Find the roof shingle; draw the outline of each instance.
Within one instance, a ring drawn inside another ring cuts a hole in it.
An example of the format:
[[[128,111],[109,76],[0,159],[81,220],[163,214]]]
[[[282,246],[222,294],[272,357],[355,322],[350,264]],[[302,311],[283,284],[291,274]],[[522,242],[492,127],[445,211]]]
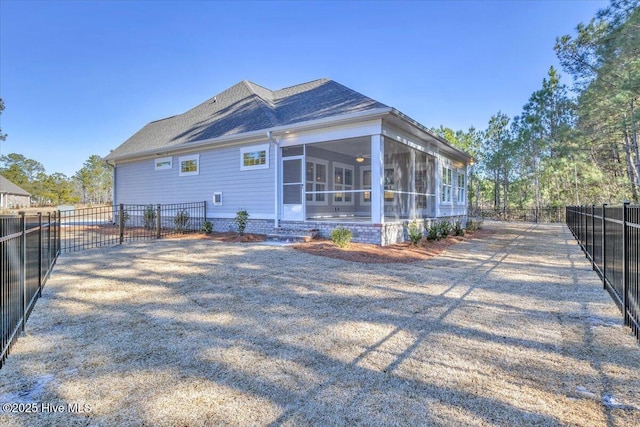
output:
[[[329,79],[320,79],[298,85],[273,91],[248,81],[242,81],[186,112],[182,114],[149,123],[108,155],[107,160],[156,149],[161,150],[192,142],[272,128],[312,120],[387,107],[383,104]]]

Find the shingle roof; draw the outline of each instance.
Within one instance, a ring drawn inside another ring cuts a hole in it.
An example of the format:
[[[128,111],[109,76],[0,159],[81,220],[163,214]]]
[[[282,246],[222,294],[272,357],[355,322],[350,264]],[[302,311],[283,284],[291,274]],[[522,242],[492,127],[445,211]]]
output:
[[[30,196],[30,193],[29,193],[15,184],[10,181],[6,178],[0,174],[0,193],[19,195]]]
[[[201,104],[182,114],[149,123],[108,155],[107,160],[156,149],[160,150],[197,141],[238,134],[346,114],[388,107],[383,104],[329,79],[320,79],[314,81],[274,91],[248,81],[242,81]]]

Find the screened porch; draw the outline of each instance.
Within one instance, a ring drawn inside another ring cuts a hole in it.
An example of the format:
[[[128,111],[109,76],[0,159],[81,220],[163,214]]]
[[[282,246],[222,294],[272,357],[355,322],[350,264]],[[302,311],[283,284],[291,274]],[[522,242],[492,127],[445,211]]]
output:
[[[379,141],[373,142],[372,137],[365,137],[286,147],[282,148],[282,197],[283,219],[315,221],[376,222],[377,218],[384,217],[384,221],[434,217],[436,213],[436,159],[425,152],[382,136],[377,136]],[[383,213],[372,212],[373,188],[374,177],[379,177],[384,186],[380,190],[380,205],[384,205]],[[381,148],[381,156],[372,156],[372,146]],[[378,160],[378,171],[372,168],[372,157]]]

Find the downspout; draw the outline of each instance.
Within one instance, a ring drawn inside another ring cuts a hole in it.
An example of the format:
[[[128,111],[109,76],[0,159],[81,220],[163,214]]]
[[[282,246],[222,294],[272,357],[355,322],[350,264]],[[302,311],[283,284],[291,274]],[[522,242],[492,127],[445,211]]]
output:
[[[274,186],[274,225],[274,229],[279,227],[279,167],[279,142],[273,136],[271,131],[267,131],[267,137],[274,146]]]

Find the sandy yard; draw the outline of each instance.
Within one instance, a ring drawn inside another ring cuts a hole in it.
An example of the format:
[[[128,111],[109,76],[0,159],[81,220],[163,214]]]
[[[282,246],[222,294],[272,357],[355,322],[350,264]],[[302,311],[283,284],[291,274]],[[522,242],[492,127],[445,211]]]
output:
[[[491,223],[496,233],[453,245],[433,259],[397,264],[364,264],[307,254],[288,247],[189,239],[140,242],[61,256],[27,325],[28,333],[19,339],[0,373],[0,426],[58,425],[63,426],[359,425],[512,426],[635,426],[640,424],[640,346],[622,324],[621,315],[564,225]]]

